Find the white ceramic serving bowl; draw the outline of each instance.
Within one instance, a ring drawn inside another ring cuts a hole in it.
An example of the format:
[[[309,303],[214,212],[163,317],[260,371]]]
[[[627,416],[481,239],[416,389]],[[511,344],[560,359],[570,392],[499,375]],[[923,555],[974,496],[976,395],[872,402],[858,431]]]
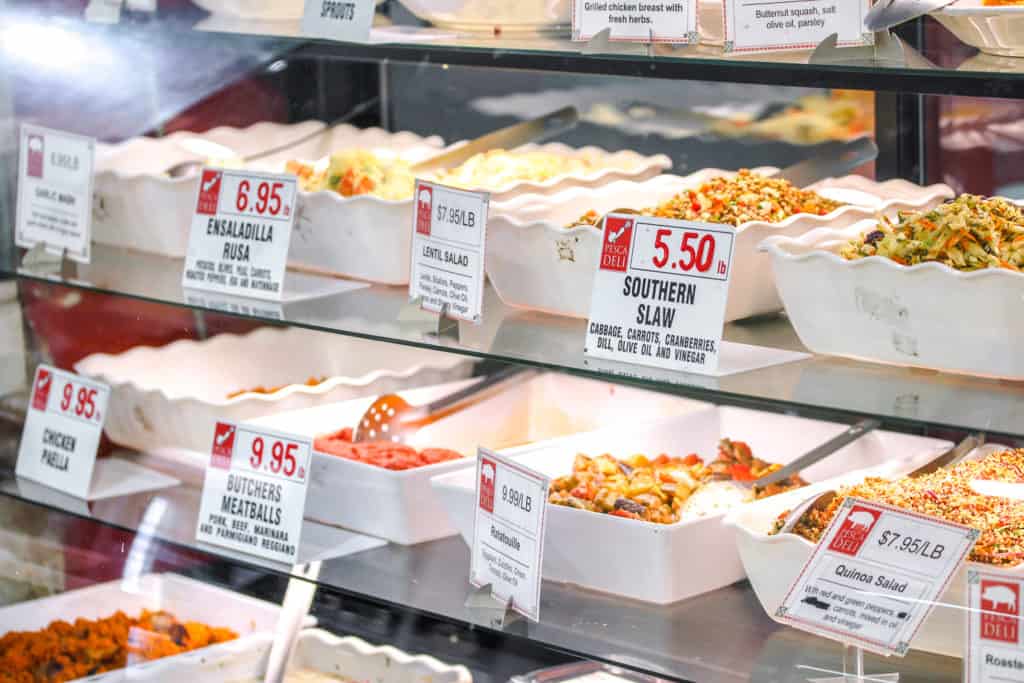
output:
[[[576,188],[547,197],[527,196],[493,205],[489,222],[486,261],[487,273],[504,304],[579,318],[589,318],[593,276],[596,271],[601,249],[601,231],[590,227],[564,228],[590,209],[603,213],[619,208],[644,208],[666,201],[684,189],[696,187],[716,176],[734,174],[718,169],[706,169],[683,177],[664,175],[641,182],[620,181],[597,189]],[[810,187],[827,197],[850,203],[825,216],[799,214],[779,223],[749,222],[737,228],[734,275],[731,282],[725,320],[730,321],[778,311],[783,307],[775,288],[767,256],[758,252],[757,245],[769,235],[799,236],[812,229],[827,226],[846,226],[875,214],[900,209],[925,209],[953,196],[953,191],[945,185],[921,187],[899,179],[880,183],[854,175],[821,181]],[[778,171],[774,168],[753,169],[766,175]]]
[[[935,262],[906,267],[882,256],[849,261],[838,255],[843,244],[875,226],[874,221],[864,221],[841,230],[820,229],[796,239],[782,236],[767,238],[761,247],[770,254],[776,282],[789,319],[803,344],[815,353],[843,356],[863,360],[1015,380],[1024,380],[1024,359],[1016,342],[1024,333],[1024,274],[1004,269],[961,272]]]
[[[722,525],[724,513],[663,525],[639,521],[548,504],[545,538],[543,578],[652,603],[667,604],[728,585],[745,578],[732,530]],[[503,451],[508,457],[552,478],[570,473],[575,456],[580,452],[593,456],[609,453],[621,458],[638,453],[679,455],[696,453],[708,460],[715,458],[719,440],[724,437],[746,441],[758,457],[783,464],[844,431],[845,425],[729,407],[710,407],[703,410],[647,422],[633,420],[610,428]],[[876,430],[803,472],[810,482],[827,480],[849,471],[878,465],[894,455],[915,460],[932,457],[950,446],[949,442]],[[474,521],[475,469],[469,469],[437,477],[431,482],[462,538],[471,543]]]
[[[994,55],[1016,57],[1024,57],[1024,6],[984,6],[982,0],[957,0],[957,2],[930,14],[964,43],[978,48],[983,52]]]
[[[223,148],[243,156],[273,148],[325,127],[319,120],[294,124],[259,123],[243,129],[222,127],[200,134],[179,132],[160,138],[137,137],[117,145],[98,145],[94,191],[94,237],[97,242],[180,258],[185,256],[199,176],[172,178],[162,174],[168,168],[184,160],[205,159]],[[411,212],[412,201],[398,202],[368,196],[346,197],[327,191],[312,193],[300,191],[294,232],[289,251],[289,266],[387,284],[402,284],[408,282]],[[362,129],[342,124],[311,140],[253,163],[255,169],[282,173],[287,159],[319,159],[345,149],[388,150],[414,161],[438,154],[444,142],[436,136],[425,138],[406,132],[393,133],[377,128]],[[139,228],[138,216],[146,215],[145,231]]]
[[[472,676],[465,667],[448,665],[428,655],[410,655],[391,646],[374,646],[354,636],[339,637],[321,629],[308,629],[300,632],[295,644],[294,655],[289,665],[290,670],[304,669],[337,676],[339,680],[379,683],[472,683]],[[166,683],[172,681],[188,681],[192,683],[242,683],[246,681],[263,681],[273,637],[266,635],[242,642],[230,643],[212,653],[202,655],[190,653],[176,657],[175,661],[161,660],[131,670],[131,681],[141,683]]]
[[[844,485],[851,485],[863,481],[866,471],[846,473],[832,482],[762,500],[739,508],[727,515],[725,524],[735,531],[738,550],[751,585],[767,614],[773,618],[788,591],[814,550],[814,544],[795,534],[769,535],[774,522],[779,516],[817,493]],[[1024,575],[1024,567],[1003,570],[989,565],[966,563],[957,570],[931,614],[918,631],[911,643],[911,648],[961,658],[964,652],[964,608],[966,604],[966,567],[973,566],[984,567],[986,571],[1006,574],[1018,578]],[[976,457],[1004,447],[987,444],[969,457]],[[882,470],[876,470],[876,476],[887,476]],[[892,474],[902,473],[889,469]]]
[[[568,32],[571,24],[572,0],[401,0],[403,4],[420,19],[443,28],[474,33],[509,34]]]
[[[469,377],[473,361],[463,356],[300,329],[262,328],[245,335],[222,334],[203,341],[180,340],[162,347],[137,347],[118,355],[94,354],[75,364],[76,373],[108,383],[112,390],[105,426],[106,434],[117,443],[142,451],[170,447],[183,448],[207,454],[215,423],[219,420],[240,422],[266,415],[414,387],[430,385]],[[228,399],[228,393],[259,386],[271,387],[288,385],[273,394],[248,393]],[[302,385],[309,377],[327,376],[328,380],[315,386]]]
[[[0,636],[7,632],[43,629],[54,620],[73,622],[76,618],[95,619],[107,617],[119,610],[136,617],[143,609],[168,611],[181,621],[197,621],[213,626],[228,627],[240,635],[237,640],[133,666],[130,673],[123,669],[78,679],[77,683],[120,683],[127,680],[136,681],[136,676],[158,668],[165,672],[173,670],[179,663],[217,657],[218,653],[249,649],[273,637],[281,609],[279,605],[249,597],[199,581],[169,573],[140,575],[137,579],[125,578],[0,608]],[[304,624],[313,626],[316,620],[306,616]],[[175,678],[155,678],[149,680],[180,680]]]
[[[473,466],[478,445],[498,449],[594,429],[601,424],[621,424],[651,416],[676,415],[704,408],[706,404],[681,398],[557,374],[544,374],[510,387],[495,396],[419,430],[409,442],[417,448],[442,447],[460,452],[466,458],[402,471],[394,471],[314,451],[305,517],[327,524],[341,526],[403,544],[413,544],[448,536],[456,533],[429,482],[433,476]],[[354,427],[377,396],[256,419],[255,424],[312,438],[345,427]],[[398,394],[413,405],[429,402],[468,384],[463,382],[407,391]],[[382,501],[377,505],[367,505],[368,500]]]

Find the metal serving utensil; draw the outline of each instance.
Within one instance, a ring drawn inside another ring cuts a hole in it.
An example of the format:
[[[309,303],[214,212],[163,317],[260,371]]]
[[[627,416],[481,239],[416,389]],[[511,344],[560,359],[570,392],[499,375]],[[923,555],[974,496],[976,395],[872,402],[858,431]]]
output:
[[[239,158],[244,164],[267,157],[294,147],[325,134],[338,125],[344,124],[378,104],[380,98],[374,97],[361,103],[340,117],[330,122],[310,133],[278,146]],[[193,159],[180,162],[166,169],[164,173],[173,178],[186,176],[194,174],[196,170],[206,164],[206,159],[199,160]]]
[[[545,115],[492,132],[413,165],[411,169],[414,174],[421,174],[440,169],[456,167],[477,154],[497,149],[513,149],[528,143],[552,137],[572,128],[576,125],[579,119],[578,110],[572,105]]]
[[[878,0],[867,14],[864,23],[866,29],[873,32],[882,31],[948,6],[956,0]]]
[[[943,467],[954,465],[962,460],[977,448],[984,444],[985,437],[981,434],[971,434],[954,447],[942,453],[918,468],[909,473],[907,477],[912,478],[933,472]],[[778,533],[789,533],[808,512],[812,510],[823,510],[828,506],[838,493],[834,490],[829,490],[807,499],[792,509],[787,516]]]
[[[826,178],[842,176],[861,165],[876,159],[879,151],[874,141],[865,136],[846,142],[833,143],[828,145],[812,158],[796,163],[781,170],[773,177],[787,180],[795,186],[803,188]]]
[[[766,487],[771,484],[786,480],[792,476],[833,454],[845,446],[855,441],[880,426],[880,421],[872,418],[867,418],[857,422],[832,439],[814,448],[772,473],[750,481],[736,481],[742,486],[754,489]]]
[[[402,444],[418,430],[458,411],[471,406],[489,397],[513,383],[523,381],[533,375],[534,370],[521,366],[509,366],[485,377],[467,387],[429,403],[416,406],[412,405],[396,394],[383,395],[376,399],[359,420],[353,439],[355,443],[373,441],[389,441]]]

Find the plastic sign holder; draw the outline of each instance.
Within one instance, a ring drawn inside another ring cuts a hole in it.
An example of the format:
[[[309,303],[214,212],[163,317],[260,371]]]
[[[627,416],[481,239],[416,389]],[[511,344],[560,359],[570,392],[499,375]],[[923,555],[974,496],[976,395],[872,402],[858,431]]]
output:
[[[490,195],[486,192],[473,192],[417,180],[415,187],[415,209],[413,218],[409,296],[410,301],[418,301],[421,308],[436,314],[479,325],[482,321],[483,294],[485,274],[486,232]]]
[[[279,302],[284,296],[287,256],[296,213],[297,178],[292,175],[204,167],[201,171],[182,278],[182,287]]]
[[[23,123],[20,132],[17,203],[16,208],[15,241],[17,246],[30,249],[41,243],[47,251],[61,258],[65,256],[77,262],[88,263],[91,257],[91,239],[95,140],[91,138]]]
[[[627,214],[608,214],[603,221],[601,254],[594,280],[591,308],[584,352],[592,357],[704,374],[716,374],[718,370],[735,239],[735,229],[726,225],[715,225]]]
[[[873,46],[874,34],[864,29],[864,19],[871,6],[871,0],[790,0],[784,3],[752,3],[745,0],[724,0],[724,38],[723,53],[744,53],[778,51],[812,50],[833,33],[837,34],[836,47]]]
[[[275,432],[242,423],[217,422],[212,439],[211,456],[206,470],[196,532],[196,540],[276,561],[296,565],[298,559],[311,462],[312,444],[308,438]]]
[[[497,619],[505,624],[505,612],[510,609],[534,621],[539,621],[541,581],[547,502],[550,482],[548,478],[490,450],[480,447],[478,451],[476,470],[477,480],[474,532],[471,545],[470,583],[481,591],[471,596],[466,605],[492,611],[487,618],[488,624]],[[481,596],[487,594],[494,600],[481,601]]]
[[[905,656],[915,634],[926,619],[980,536],[975,529],[879,503],[848,497],[842,504],[774,616],[788,625],[840,642],[848,646],[884,655]],[[814,680],[825,681],[873,680],[898,680],[891,674],[885,679],[873,674],[866,678],[863,672],[863,653],[856,650],[856,673]]]

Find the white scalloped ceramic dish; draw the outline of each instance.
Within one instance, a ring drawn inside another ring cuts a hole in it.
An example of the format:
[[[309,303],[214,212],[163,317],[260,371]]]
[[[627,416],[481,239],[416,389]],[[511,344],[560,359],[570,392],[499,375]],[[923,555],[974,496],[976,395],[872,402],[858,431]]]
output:
[[[212,153],[203,154],[205,144],[221,145],[243,156],[287,143],[325,126],[322,122],[309,121],[296,124],[259,123],[244,129],[222,127],[201,134],[175,133],[163,138],[136,138],[114,146],[99,145],[97,152],[93,228],[95,241],[180,258],[185,255],[199,176],[172,179],[162,172],[174,164],[186,160],[208,158]],[[401,284],[408,281],[411,210],[411,202],[391,202],[367,196],[346,198],[332,192],[300,193],[298,213],[289,253],[289,265],[302,269],[388,284]],[[362,129],[343,124],[312,140],[254,163],[254,168],[282,172],[287,159],[320,159],[334,151],[357,148],[394,151],[413,161],[435,155],[443,146],[443,140],[435,136],[424,138],[408,132],[393,133],[377,128]],[[140,229],[137,216],[148,215],[145,231]]]
[[[544,580],[568,583],[649,603],[668,604],[743,580],[744,572],[730,530],[723,527],[724,512],[709,511],[707,515],[665,525],[627,519],[548,503],[543,566]],[[506,456],[552,478],[568,474],[577,453],[611,453],[619,458],[638,453],[696,454],[712,458],[722,437],[745,440],[757,455],[783,464],[843,431],[841,424],[724,406],[710,407],[656,420],[634,419],[596,431],[541,442],[502,451]],[[848,471],[874,468],[894,456],[922,463],[949,448],[951,442],[878,430],[843,448],[837,455],[807,468],[805,475],[812,482],[828,481]],[[467,543],[472,542],[476,469],[469,468],[434,477],[431,482],[456,528]]]
[[[597,189],[574,189],[549,197],[525,196],[512,201],[493,204],[489,222],[486,260],[487,274],[503,302],[509,305],[580,318],[589,317],[593,277],[601,249],[600,231],[591,227],[563,228],[590,209],[605,212],[618,208],[651,206],[671,198],[682,189],[702,184],[713,176],[732,173],[716,169],[706,169],[684,177],[665,175],[642,182],[619,181]],[[768,257],[757,252],[757,245],[768,235],[798,236],[812,229],[828,225],[846,226],[881,211],[930,207],[954,195],[945,184],[923,188],[899,179],[880,184],[857,175],[822,181],[810,187],[826,196],[851,203],[825,216],[801,214],[779,223],[751,222],[740,226],[735,249],[736,274],[731,283],[725,320],[729,321],[777,311],[783,308],[772,280]],[[753,169],[766,174],[778,171],[774,168]]]
[[[175,447],[206,453],[216,420],[245,421],[279,412],[306,408],[355,398],[462,379],[472,374],[472,360],[457,355],[324,333],[298,328],[262,328],[246,335],[221,334],[204,341],[181,340],[163,347],[137,347],[119,355],[93,354],[76,364],[75,371],[110,384],[112,391],[104,429],[114,442],[140,450]],[[259,386],[288,386],[271,394],[248,393],[229,399],[229,392]],[[327,380],[315,386],[301,385],[308,377],[328,376]]]
[[[474,33],[484,32],[493,35],[543,33],[568,33],[571,22],[571,0],[401,0],[402,4],[421,20],[429,22],[441,28]]]
[[[740,558],[754,591],[766,612],[772,619],[787,592],[813,551],[814,544],[797,534],[768,535],[768,531],[779,516],[817,493],[842,485],[854,484],[863,480],[867,472],[845,474],[826,485],[820,484],[752,503],[736,509],[727,515],[725,524],[735,530]],[[911,648],[962,658],[964,645],[965,568],[972,565],[1018,577],[1024,576],[1024,565],[1005,571],[990,565],[965,563],[950,582],[946,591],[938,600],[939,604],[924,623],[911,643]],[[971,458],[1004,448],[996,445],[987,445],[973,453]],[[893,476],[895,469],[888,474],[876,469],[874,476]]]
[[[849,240],[874,227],[874,221],[864,221],[841,230],[817,229],[797,239],[780,236],[766,239],[760,248],[770,254],[776,281],[786,312],[803,344],[813,352],[877,362],[1024,381],[1024,361],[1017,342],[1024,334],[1024,274],[1004,269],[962,272],[934,262],[907,267],[881,256],[847,261],[837,251]]]
[[[472,676],[466,667],[448,665],[428,655],[411,655],[391,646],[374,646],[354,636],[339,637],[320,629],[308,629],[299,632],[289,670],[305,669],[338,676],[339,680],[379,683],[472,683]],[[211,653],[179,655],[174,661],[160,660],[131,670],[131,681],[162,683],[173,681],[188,681],[192,683],[245,683],[263,680],[273,637],[266,635],[228,644]],[[89,677],[80,681],[94,681]]]
[[[981,0],[960,0],[931,15],[963,42],[989,54],[1003,56],[1024,57],[1024,6],[984,6]]]

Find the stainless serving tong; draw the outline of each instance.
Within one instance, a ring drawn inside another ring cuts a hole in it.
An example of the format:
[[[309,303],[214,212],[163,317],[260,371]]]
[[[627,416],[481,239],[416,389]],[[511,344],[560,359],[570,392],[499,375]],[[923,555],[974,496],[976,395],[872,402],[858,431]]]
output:
[[[953,3],[956,0],[878,0],[865,17],[864,25],[867,30],[874,32],[882,31],[941,9]]]
[[[985,438],[983,434],[978,433],[969,435],[953,448],[946,451],[906,475],[909,478],[917,477],[960,462],[976,449],[984,444]],[[834,490],[827,490],[804,501],[790,511],[778,532],[783,533],[791,532],[802,518],[811,510],[824,510],[838,493]]]

